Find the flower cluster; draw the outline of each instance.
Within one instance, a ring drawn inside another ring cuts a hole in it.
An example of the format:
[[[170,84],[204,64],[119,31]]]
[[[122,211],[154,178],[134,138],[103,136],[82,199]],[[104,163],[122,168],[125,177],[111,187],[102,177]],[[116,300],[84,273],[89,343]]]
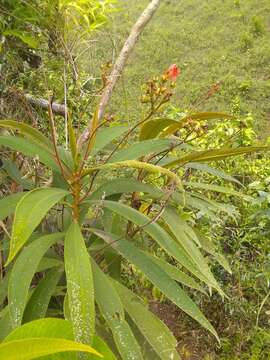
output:
[[[143,94],[141,98],[141,102],[145,104],[149,104],[152,111],[160,108],[164,104],[168,102],[173,94],[172,90],[175,86],[175,82],[177,78],[180,74],[180,70],[176,64],[172,64],[160,77],[155,77],[147,81],[143,88]]]

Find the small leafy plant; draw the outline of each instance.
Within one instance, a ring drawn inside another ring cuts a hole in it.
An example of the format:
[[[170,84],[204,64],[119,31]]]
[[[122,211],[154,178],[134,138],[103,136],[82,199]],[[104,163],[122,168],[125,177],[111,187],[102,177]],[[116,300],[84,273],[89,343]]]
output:
[[[34,176],[26,177],[26,166],[18,166],[7,150],[2,151],[3,166],[12,179],[17,174],[16,181],[24,191],[8,194],[0,201],[0,219],[4,234],[1,243],[0,322],[0,358],[15,359],[17,351],[25,353],[23,359],[31,359],[59,352],[57,359],[95,359],[102,355],[107,359],[179,359],[176,340],[168,328],[147,307],[139,296],[121,283],[122,262],[133,265],[166,297],[218,339],[216,331],[184,288],[190,288],[202,293],[213,289],[224,295],[209,266],[205,253],[213,254],[223,265],[227,262],[213,250],[186,215],[187,213],[205,215],[213,218],[221,211],[233,215],[231,208],[208,198],[198,191],[202,189],[224,192],[222,187],[188,181],[187,166],[196,167],[205,162],[217,161],[228,157],[267,149],[263,146],[210,149],[199,150],[193,146],[194,139],[207,130],[199,125],[213,119],[229,120],[231,116],[221,113],[194,113],[180,114],[178,120],[166,116],[166,107],[172,95],[179,69],[174,64],[161,76],[148,81],[144,88],[142,100],[146,108],[141,120],[129,128],[125,125],[113,126],[108,119],[98,121],[98,107],[94,114],[88,130],[88,137],[81,142],[79,130],[74,128],[70,116],[68,120],[68,148],[59,145],[53,112],[49,105],[50,140],[31,125],[11,120],[0,120],[0,127],[9,131],[0,137],[1,147],[34,158],[37,165]],[[217,171],[218,175],[234,182],[234,179]],[[155,255],[156,249],[167,255],[161,258]],[[205,166],[204,170],[213,172],[214,168]]]

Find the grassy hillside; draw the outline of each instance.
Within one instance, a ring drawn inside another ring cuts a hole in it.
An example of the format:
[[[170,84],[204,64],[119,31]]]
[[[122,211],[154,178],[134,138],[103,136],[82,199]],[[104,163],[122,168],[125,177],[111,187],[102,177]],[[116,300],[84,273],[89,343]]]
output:
[[[269,135],[270,130],[270,0],[210,0],[206,1],[196,0],[181,1],[177,0],[163,0],[163,3],[141,38],[130,60],[123,78],[113,99],[112,110],[123,116],[129,116],[132,120],[138,118],[139,114],[138,98],[140,93],[140,87],[144,80],[153,74],[159,74],[172,63],[177,63],[182,70],[182,74],[178,81],[177,92],[174,101],[176,106],[184,109],[188,109],[201,98],[212,84],[218,81],[222,84],[220,92],[206,103],[199,105],[201,110],[216,110],[230,112],[232,108],[237,109],[241,115],[252,113],[260,134]],[[102,36],[102,48],[97,46],[92,55],[92,59],[98,59],[110,60],[120,48],[132,25],[148,1],[142,0],[119,0],[121,10],[110,27]],[[90,63],[91,69],[95,68],[95,60]],[[104,38],[108,40],[104,49]]]

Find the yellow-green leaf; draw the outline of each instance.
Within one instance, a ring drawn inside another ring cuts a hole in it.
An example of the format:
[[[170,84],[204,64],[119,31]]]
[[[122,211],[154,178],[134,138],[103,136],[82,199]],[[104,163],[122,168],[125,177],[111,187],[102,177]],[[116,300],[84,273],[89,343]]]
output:
[[[65,196],[70,193],[62,189],[54,188],[39,188],[26,193],[20,200],[17,205],[14,218],[10,243],[10,250],[8,259],[6,265],[11,262],[22,247],[27,241],[35,229],[39,224],[50,209]]]
[[[91,344],[95,329],[95,315],[94,294],[94,290],[91,265],[85,242],[78,224],[79,223],[73,222],[70,226],[66,234],[65,241],[64,255],[67,284],[67,291],[69,303],[70,316],[73,326],[75,340],[87,344]]]

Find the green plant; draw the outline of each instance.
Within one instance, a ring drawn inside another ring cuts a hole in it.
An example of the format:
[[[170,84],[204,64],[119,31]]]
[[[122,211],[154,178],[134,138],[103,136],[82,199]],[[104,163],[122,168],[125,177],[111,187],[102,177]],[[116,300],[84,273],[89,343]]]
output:
[[[0,215],[5,236],[2,240],[1,266],[1,301],[2,307],[0,325],[4,330],[1,334],[2,339],[8,334],[7,341],[18,331],[23,333],[29,322],[30,335],[37,323],[31,321],[53,314],[64,318],[63,327],[71,326],[75,341],[99,349],[95,344],[96,333],[108,343],[117,357],[125,359],[144,359],[158,356],[162,359],[177,359],[176,340],[166,326],[148,310],[137,295],[121,284],[121,265],[123,259],[140,270],[161,293],[218,338],[216,331],[187,293],[178,283],[205,293],[204,283],[211,293],[213,288],[223,296],[223,292],[212,273],[204,253],[210,253],[230,272],[226,262],[193,226],[197,214],[214,218],[220,211],[234,217],[234,209],[204,196],[199,189],[234,194],[238,193],[227,188],[188,180],[185,165],[222,160],[230,156],[267,150],[265,146],[200,149],[193,147],[194,140],[207,132],[204,123],[216,119],[231,119],[228,115],[221,113],[182,113],[177,120],[166,116],[166,106],[170,100],[177,75],[172,67],[160,77],[147,82],[142,100],[146,107],[141,120],[129,128],[125,126],[110,126],[108,119],[98,123],[98,110],[94,114],[86,143],[78,144],[79,133],[68,118],[68,150],[58,144],[54,117],[50,106],[49,111],[51,139],[47,138],[35,128],[23,123],[10,120],[0,120],[0,127],[10,132],[0,137],[0,145],[36,159],[36,172],[26,180],[22,174],[15,180],[30,191],[7,195],[0,202]],[[24,172],[24,166],[16,167],[16,162],[9,160],[9,151],[4,150],[3,155],[7,169],[9,164],[19,172]],[[150,249],[162,250],[168,255],[163,260],[153,254]],[[61,331],[56,327],[55,337],[61,336]],[[213,168],[205,167],[200,169],[215,172]],[[187,216],[187,212],[194,213],[194,218]],[[227,178],[220,171],[217,175]],[[231,181],[236,182],[232,177],[226,176]],[[79,355],[83,360],[86,355]]]
[[[265,30],[265,26],[262,18],[258,16],[254,16],[252,17],[251,28],[251,32],[256,36],[260,36],[264,34]]]

